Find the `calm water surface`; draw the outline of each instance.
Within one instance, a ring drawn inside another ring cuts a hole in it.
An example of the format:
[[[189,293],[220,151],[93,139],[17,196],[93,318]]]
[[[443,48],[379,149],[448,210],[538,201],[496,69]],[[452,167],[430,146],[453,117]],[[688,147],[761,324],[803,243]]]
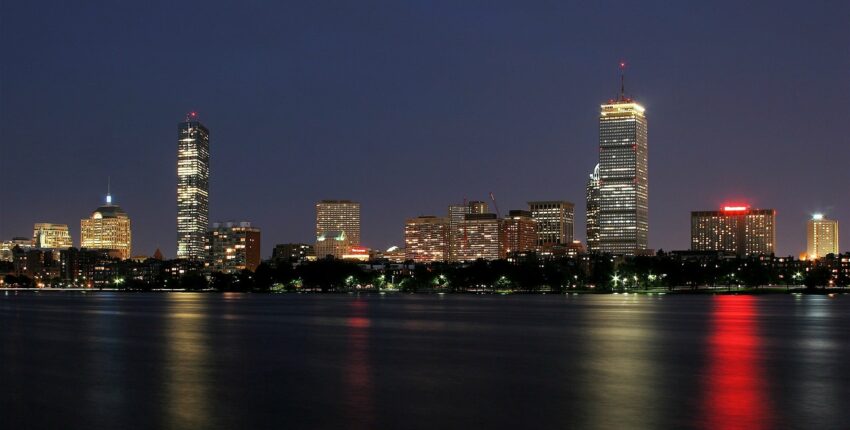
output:
[[[443,428],[714,429],[850,429],[850,296],[700,296],[448,296],[254,295],[232,294],[0,293],[0,402],[0,428],[198,428],[439,429]]]

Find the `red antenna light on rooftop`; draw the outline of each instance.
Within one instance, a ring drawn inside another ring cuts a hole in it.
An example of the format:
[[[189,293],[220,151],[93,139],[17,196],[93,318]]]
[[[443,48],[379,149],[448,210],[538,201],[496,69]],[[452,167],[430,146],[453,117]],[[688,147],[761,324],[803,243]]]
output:
[[[750,207],[746,205],[736,204],[732,204],[728,205],[724,205],[721,210],[724,212],[744,212],[749,211]]]
[[[621,101],[626,101],[624,85],[624,78],[626,65],[627,65],[625,60],[621,60],[619,63],[619,68],[621,85],[620,92],[618,100]]]

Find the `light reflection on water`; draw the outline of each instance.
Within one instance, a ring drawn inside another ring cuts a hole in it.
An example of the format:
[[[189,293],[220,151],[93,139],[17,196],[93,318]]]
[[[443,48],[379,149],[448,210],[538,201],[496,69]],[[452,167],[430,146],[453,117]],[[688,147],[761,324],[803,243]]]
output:
[[[359,298],[350,302],[350,315],[347,319],[346,327],[347,331],[347,355],[346,360],[348,364],[344,369],[345,389],[344,403],[347,409],[347,415],[352,417],[345,427],[353,429],[371,429],[374,425],[373,385],[371,363],[369,355],[369,347],[370,337],[369,330],[371,323],[368,317],[368,301]]]
[[[587,428],[610,429],[627,422],[633,428],[657,428],[656,400],[652,395],[657,360],[653,356],[656,332],[652,325],[652,315],[645,307],[654,305],[650,303],[637,304],[638,298],[633,297],[619,297],[612,303],[590,309],[587,313],[590,334],[585,341],[584,370],[594,382],[587,385],[587,398],[588,410],[585,424]]]
[[[209,370],[210,353],[208,343],[208,335],[207,321],[209,314],[203,305],[207,302],[196,294],[186,293],[167,294],[168,301],[164,331],[166,348],[163,364],[165,375],[163,382],[165,395],[164,403],[167,407],[163,417],[167,428],[208,428],[214,413],[212,404],[208,395],[213,382]]]
[[[489,297],[485,296],[328,296],[171,293],[165,294],[13,294],[0,296],[0,375],[3,428],[65,428],[91,425],[104,428],[511,428],[689,428],[700,429],[843,428],[850,419],[850,368],[845,364],[850,356],[850,297],[787,296],[568,296]]]
[[[711,323],[708,341],[707,371],[704,378],[704,401],[702,413],[705,429],[718,429],[741,428],[756,430],[774,428],[775,421],[771,401],[769,397],[770,388],[763,365],[763,354],[758,324],[758,309],[753,296],[720,296],[714,298],[711,316]]]

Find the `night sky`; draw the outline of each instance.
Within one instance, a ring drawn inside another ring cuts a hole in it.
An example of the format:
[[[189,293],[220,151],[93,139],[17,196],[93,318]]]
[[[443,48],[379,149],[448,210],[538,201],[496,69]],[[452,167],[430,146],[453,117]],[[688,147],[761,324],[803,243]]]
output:
[[[647,107],[650,155],[650,247],[669,250],[689,247],[689,212],[742,202],[778,211],[778,253],[796,255],[805,249],[805,221],[817,210],[843,223],[845,247],[850,233],[850,45],[848,35],[849,1],[693,2],[644,1],[612,2],[508,2],[484,1],[218,2],[2,2],[0,31],[0,150],[0,239],[31,235],[33,222],[68,223],[79,247],[79,221],[102,203],[110,176],[114,201],[128,211],[133,223],[133,254],[152,254],[158,246],[168,258],[175,256],[177,123],[194,109],[211,131],[211,220],[249,220],[262,229],[264,257],[276,242],[314,242],[315,200],[352,199],[362,202],[363,245],[380,248],[403,243],[403,219],[422,214],[445,215],[447,204],[496,196],[501,212],[526,207],[527,200],[566,199],[576,203],[576,239],[584,239],[584,196],[586,179],[596,162],[598,105],[618,92],[617,62],[627,59],[626,92]]]

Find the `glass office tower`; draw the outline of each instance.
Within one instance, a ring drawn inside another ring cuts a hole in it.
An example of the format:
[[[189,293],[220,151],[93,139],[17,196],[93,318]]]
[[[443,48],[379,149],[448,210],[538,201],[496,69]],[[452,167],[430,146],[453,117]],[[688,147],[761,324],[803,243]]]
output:
[[[599,204],[598,221],[599,225],[598,244],[598,251],[619,255],[629,255],[640,254],[648,249],[648,163],[647,122],[643,107],[620,93],[620,98],[602,105],[599,120]]]
[[[197,260],[205,259],[206,237],[209,220],[209,179],[210,169],[209,130],[197,120],[197,115],[193,112],[188,115],[185,122],[178,123],[178,161],[177,170],[178,176],[177,199],[178,206],[177,223],[178,234],[177,247],[177,258]]]

